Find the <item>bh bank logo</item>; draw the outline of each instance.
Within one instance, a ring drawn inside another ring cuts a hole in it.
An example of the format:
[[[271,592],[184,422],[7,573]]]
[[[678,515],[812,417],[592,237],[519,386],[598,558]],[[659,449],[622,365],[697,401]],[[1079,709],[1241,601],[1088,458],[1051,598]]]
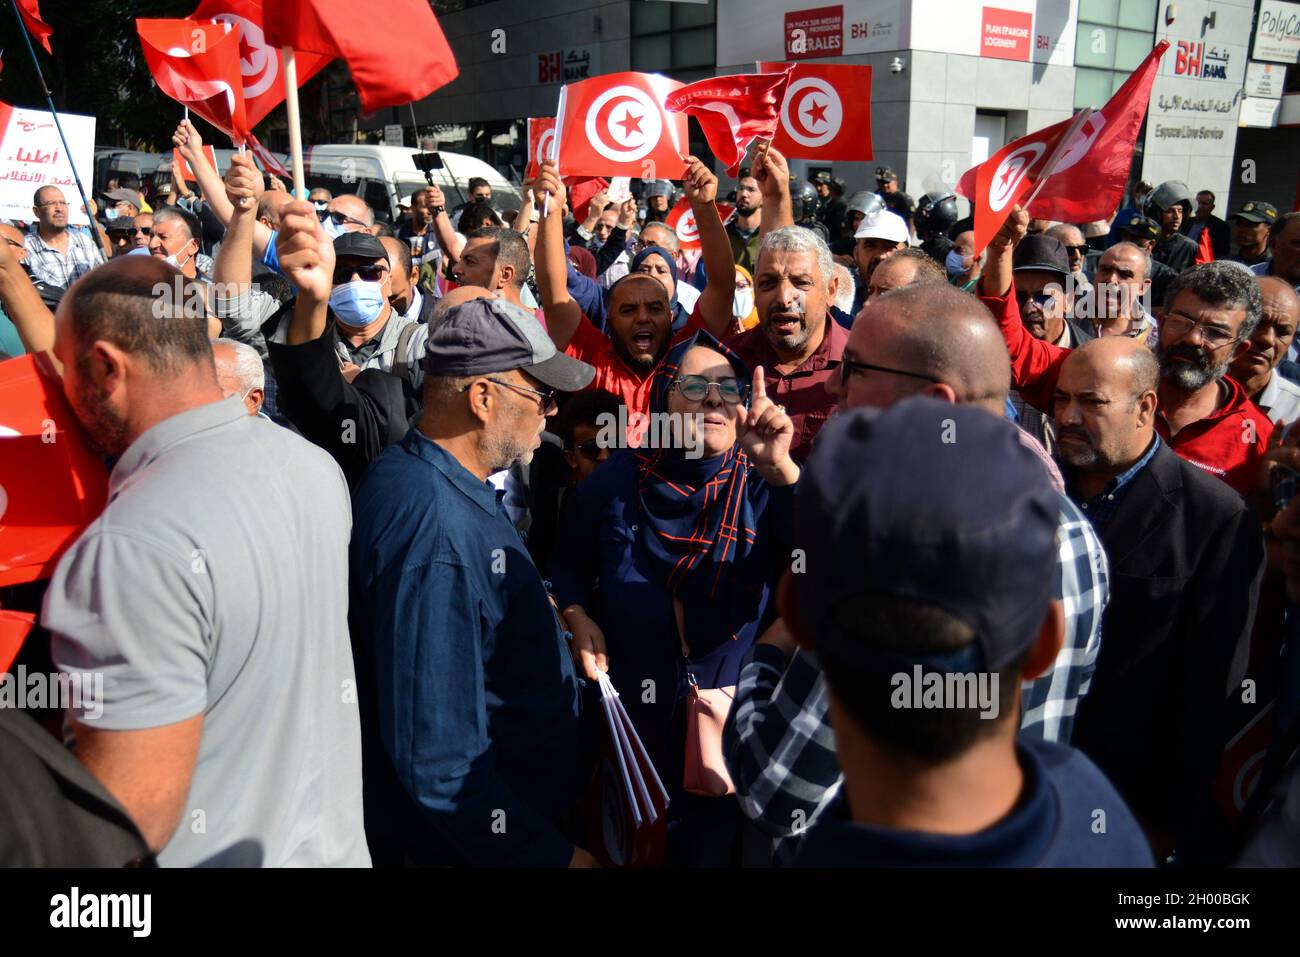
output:
[[[1207,79],[1228,80],[1229,52],[1212,46],[1207,50],[1204,42],[1178,41],[1176,50],[1175,71],[1176,75]]]

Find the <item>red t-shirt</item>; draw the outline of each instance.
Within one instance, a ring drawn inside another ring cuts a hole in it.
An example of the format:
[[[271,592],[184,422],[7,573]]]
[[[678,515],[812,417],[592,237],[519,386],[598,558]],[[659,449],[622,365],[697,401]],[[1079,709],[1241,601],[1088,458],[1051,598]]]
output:
[[[656,368],[643,374],[631,369],[617,352],[611,339],[596,328],[583,313],[577,328],[565,349],[567,355],[591,365],[595,370],[595,375],[588,389],[602,389],[618,398],[627,411],[627,441],[630,447],[638,447],[645,427],[638,426],[638,418],[649,413],[651,386]],[[674,345],[694,335],[702,326],[697,305],[688,322],[671,340]]]
[[[1175,453],[1191,463],[1221,478],[1235,490],[1245,496],[1258,488],[1260,463],[1267,449],[1273,426],[1267,415],[1247,396],[1241,386],[1226,375],[1222,380],[1229,389],[1228,400],[1204,419],[1183,427],[1176,436],[1170,438],[1168,422],[1158,410],[1154,427]],[[1054,413],[1054,394],[1062,366],[1071,351],[1034,338],[1021,323],[1018,306],[1010,290],[1003,296],[983,295],[981,282],[980,299],[991,311],[999,324],[1011,358],[1012,383],[1026,402],[1050,416]]]

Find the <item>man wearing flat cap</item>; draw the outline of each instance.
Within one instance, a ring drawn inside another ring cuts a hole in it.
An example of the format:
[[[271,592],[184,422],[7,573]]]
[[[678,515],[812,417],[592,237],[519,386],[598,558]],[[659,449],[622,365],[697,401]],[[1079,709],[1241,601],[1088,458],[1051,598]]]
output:
[[[429,333],[422,417],[403,439],[378,457],[354,492],[350,613],[363,719],[367,829],[377,864],[584,867],[595,860],[575,842],[573,811],[585,783],[578,742],[578,685],[564,632],[540,575],[487,477],[531,460],[559,392],[578,392],[593,380],[593,367],[558,352],[531,312],[503,300],[480,298],[450,308]]]

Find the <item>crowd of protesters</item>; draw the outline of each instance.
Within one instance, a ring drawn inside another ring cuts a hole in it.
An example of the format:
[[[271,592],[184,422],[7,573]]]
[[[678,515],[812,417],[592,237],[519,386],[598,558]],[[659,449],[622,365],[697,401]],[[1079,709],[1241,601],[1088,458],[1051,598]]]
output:
[[[984,251],[950,193],[909,197],[894,170],[878,168],[876,190],[853,192],[829,173],[798,182],[777,150],[764,148],[727,197],[704,161],[688,157],[678,181],[642,181],[633,200],[598,193],[575,210],[554,164],[546,163],[513,210],[476,179],[459,209],[436,186],[414,193],[391,225],[358,196],[318,189],[299,201],[238,154],[220,177],[187,120],[173,139],[197,179],[145,196],[128,176],[97,197],[90,228],[69,226],[69,197],[53,186],[36,191],[30,224],[0,225],[0,354],[45,354],[83,430],[111,468],[108,503],[38,587],[0,591],[0,604],[40,612],[20,663],[104,676],[102,701],[37,719],[0,707],[0,794],[3,864],[599,866],[610,858],[600,841],[601,676],[612,683],[670,799],[656,859],[666,866],[1173,866],[1300,863],[1300,449],[1290,427],[1300,415],[1300,214],[1254,200],[1220,220],[1213,193],[1141,182],[1109,222],[1045,223],[1016,207]],[[699,244],[688,250],[664,220],[678,197],[696,214]]]

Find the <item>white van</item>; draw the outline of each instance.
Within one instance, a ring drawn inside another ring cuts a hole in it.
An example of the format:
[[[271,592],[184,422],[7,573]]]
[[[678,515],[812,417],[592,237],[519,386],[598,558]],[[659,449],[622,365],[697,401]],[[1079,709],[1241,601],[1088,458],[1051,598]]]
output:
[[[398,215],[398,201],[427,185],[424,173],[416,167],[413,158],[420,150],[405,147],[359,144],[355,145],[322,145],[308,148],[303,156],[307,188],[325,187],[335,194],[354,193],[367,201],[381,218],[395,221]],[[474,157],[440,150],[444,168],[431,171],[434,182],[443,192],[449,212],[469,199],[467,181],[474,176],[485,179],[492,188],[494,206],[501,210],[519,208],[520,200],[518,190],[493,167]]]

